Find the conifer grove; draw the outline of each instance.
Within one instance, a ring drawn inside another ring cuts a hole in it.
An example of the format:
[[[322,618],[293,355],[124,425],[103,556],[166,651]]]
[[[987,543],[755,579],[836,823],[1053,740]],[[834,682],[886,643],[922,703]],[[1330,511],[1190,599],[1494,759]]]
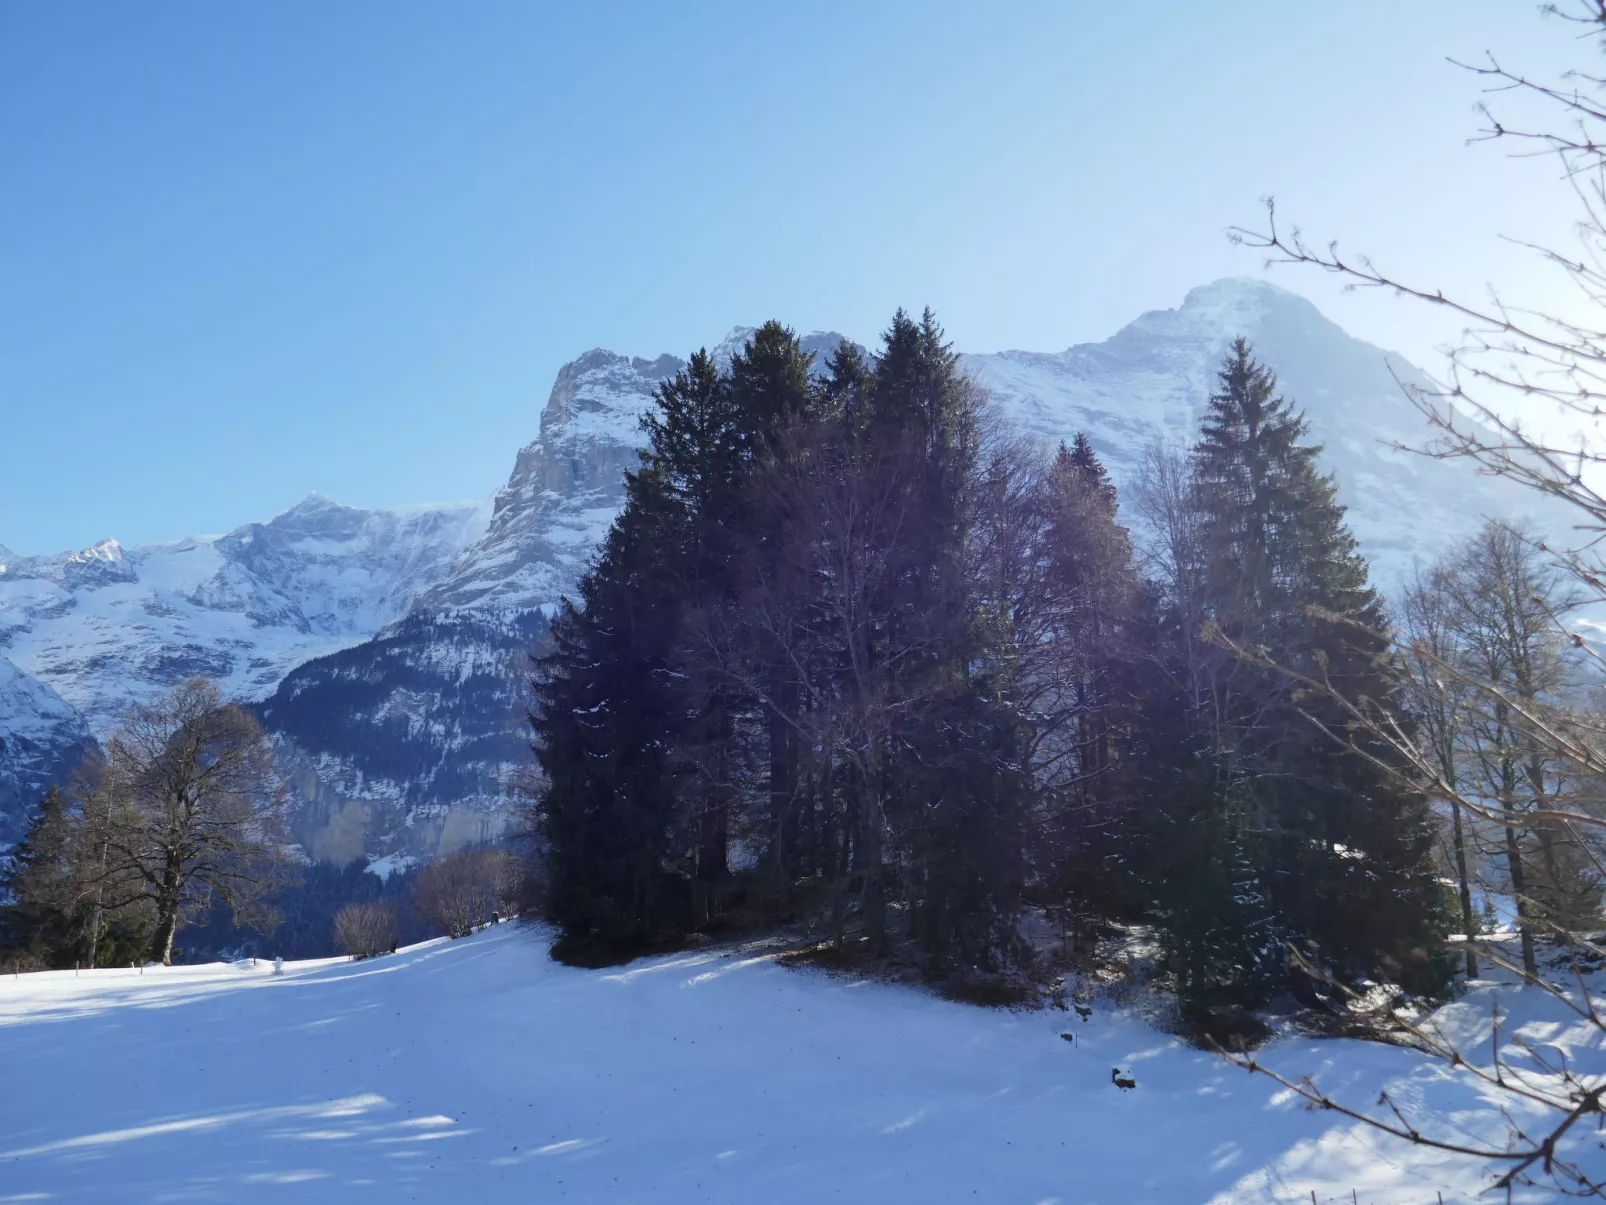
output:
[[[1152,925],[1183,1007],[1201,1013],[1320,989],[1290,969],[1290,950],[1347,982],[1375,976],[1429,994],[1447,983],[1445,891],[1432,869],[1432,812],[1379,746],[1364,757],[1343,746],[1344,709],[1284,670],[1320,677],[1344,697],[1393,708],[1386,616],[1301,416],[1242,340],[1230,350],[1191,452],[1156,449],[1138,501],[1142,542],[1086,435],[1049,452],[994,423],[932,317],[897,313],[873,355],[847,343],[818,365],[782,324],[764,325],[724,367],[702,351],[660,389],[624,508],[537,662],[531,723],[543,781],[535,809],[560,955],[601,960],[739,928],[803,925],[838,957],[904,957],[943,981],[1030,970],[1029,920],[1056,926],[1069,947],[1094,943],[1110,923]]]

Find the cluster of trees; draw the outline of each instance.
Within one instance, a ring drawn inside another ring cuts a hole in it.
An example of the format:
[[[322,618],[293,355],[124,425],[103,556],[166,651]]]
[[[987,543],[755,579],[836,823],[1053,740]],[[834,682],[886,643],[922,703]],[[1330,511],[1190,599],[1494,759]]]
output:
[[[1415,580],[1400,607],[1403,672],[1417,726],[1415,746],[1450,817],[1442,832],[1444,863],[1455,878],[1460,930],[1470,937],[1495,926],[1497,898],[1507,905],[1519,934],[1521,971],[1529,980],[1538,976],[1537,938],[1566,938],[1601,926],[1602,836],[1586,819],[1598,812],[1603,785],[1599,766],[1582,752],[1593,745],[1584,734],[1599,727],[1598,671],[1594,659],[1561,623],[1585,598],[1528,527],[1488,521],[1474,538]],[[1468,978],[1479,973],[1475,944],[1469,941],[1463,953]]]
[[[1258,1000],[1285,982],[1290,942],[1347,978],[1377,973],[1426,991],[1444,984],[1445,897],[1433,869],[1433,814],[1424,796],[1385,771],[1389,749],[1355,758],[1321,729],[1344,721],[1283,672],[1242,655],[1245,645],[1320,673],[1348,694],[1392,701],[1383,612],[1301,420],[1242,341],[1229,354],[1196,447],[1184,454],[1155,450],[1135,508],[1144,522],[1143,555],[1119,520],[1116,494],[1086,437],[1049,455],[993,422],[929,312],[919,321],[899,312],[875,357],[848,343],[817,366],[786,327],[767,323],[722,371],[703,351],[659,390],[641,466],[627,478],[627,502],[539,663],[532,721],[544,783],[535,809],[547,853],[548,907],[571,957],[650,947],[739,921],[806,921],[838,948],[914,954],[938,977],[1030,966],[1021,918],[1034,909],[1083,939],[1110,918],[1156,921],[1174,980],[1190,1007]]]
[[[331,921],[350,905],[375,905],[395,915],[399,927],[398,944],[412,944],[440,934],[411,904],[420,869],[415,867],[392,869],[382,876],[369,870],[370,859],[361,857],[344,864],[317,862],[299,866],[295,874],[280,885],[271,898],[273,924],[257,928],[239,923],[227,907],[217,906],[182,928],[177,939],[184,962],[228,960],[246,955],[283,957],[287,960],[321,958],[345,951]]]
[[[218,904],[258,929],[271,923],[271,897],[290,869],[282,792],[275,781],[271,749],[252,715],[225,701],[215,683],[195,677],[154,702],[133,708],[100,757],[84,765],[65,789],[52,788],[9,861],[0,919],[0,944],[16,962],[35,961],[50,965],[112,965],[135,961],[171,962],[179,927]]]
[[[470,935],[476,927],[522,911],[526,889],[525,871],[518,857],[508,847],[486,846],[456,851],[434,859],[420,870],[413,892],[413,905],[417,912],[444,935],[454,938]]]
[[[366,956],[439,931],[454,937],[524,906],[525,879],[520,859],[508,848],[484,848],[454,852],[416,871],[381,877],[367,873],[361,860],[344,867],[305,864],[287,832],[284,789],[275,772],[271,747],[251,713],[225,701],[216,684],[196,677],[129,713],[124,724],[67,783],[50,791],[0,871],[0,961],[10,968],[91,967],[174,961],[180,932],[190,958],[257,949],[261,939],[273,935],[272,952],[291,957],[323,956],[337,948]]]

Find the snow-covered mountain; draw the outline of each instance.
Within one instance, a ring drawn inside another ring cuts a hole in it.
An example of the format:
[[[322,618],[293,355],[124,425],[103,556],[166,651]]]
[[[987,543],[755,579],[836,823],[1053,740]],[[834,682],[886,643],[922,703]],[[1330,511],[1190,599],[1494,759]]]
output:
[[[522,732],[529,652],[617,512],[656,384],[685,365],[677,356],[629,357],[596,348],[561,368],[541,415],[537,438],[518,452],[508,482],[490,505],[361,512],[314,497],[279,517],[224,536],[125,552],[112,543],[58,558],[5,558],[0,577],[0,651],[104,729],[123,703],[193,671],[220,677],[235,696],[256,700],[301,799],[301,839],[320,857],[421,856],[494,835],[513,821],[514,783],[530,764]],[[1086,430],[1120,486],[1128,483],[1149,440],[1191,441],[1228,342],[1243,334],[1306,411],[1381,586],[1392,587],[1416,558],[1429,559],[1488,514],[1518,514],[1531,499],[1465,468],[1393,450],[1388,442],[1420,443],[1427,431],[1399,385],[1421,376],[1404,360],[1351,337],[1302,297],[1260,281],[1232,279],[1194,289],[1177,309],[1144,314],[1105,341],[1051,353],[1010,352],[962,357],[1006,419],[1052,444]],[[821,364],[842,336],[820,331],[803,340]],[[726,361],[752,332],[738,327],[712,350]]]
[[[99,735],[113,727],[126,707],[194,673],[216,678],[233,698],[250,699],[266,696],[295,665],[360,642],[405,614],[415,597],[445,575],[462,549],[483,532],[488,515],[482,503],[467,503],[388,510],[352,509],[315,494],[267,522],[248,524],[224,535],[128,549],[109,539],[84,551],[37,557],[6,556],[0,564],[0,653],[72,705]]]
[[[1013,423],[1052,443],[1086,430],[1118,485],[1131,481],[1144,446],[1156,437],[1178,444],[1192,443],[1227,344],[1239,334],[1249,339],[1257,358],[1277,372],[1282,392],[1306,412],[1314,437],[1326,446],[1320,463],[1336,475],[1352,528],[1373,565],[1373,581],[1387,591],[1411,571],[1413,560],[1429,561],[1472,530],[1481,515],[1515,516],[1533,508],[1534,496],[1499,479],[1475,476],[1468,465],[1433,460],[1389,445],[1421,446],[1429,436],[1425,421],[1404,396],[1404,384],[1428,384],[1421,372],[1402,358],[1350,336],[1307,299],[1263,281],[1233,277],[1191,290],[1178,309],[1147,312],[1102,343],[1078,345],[1059,353],[1007,352],[962,357],[966,368]]]

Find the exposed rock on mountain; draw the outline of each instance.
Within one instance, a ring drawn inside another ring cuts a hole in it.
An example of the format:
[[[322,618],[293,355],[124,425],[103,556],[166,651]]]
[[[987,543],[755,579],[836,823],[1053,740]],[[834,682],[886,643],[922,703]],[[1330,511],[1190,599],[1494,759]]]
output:
[[[298,801],[296,829],[304,848],[316,859],[345,862],[363,855],[429,855],[496,838],[516,822],[519,778],[529,766],[524,724],[530,651],[538,646],[547,628],[544,613],[463,610],[435,615],[412,614],[371,641],[310,662],[294,671],[257,710],[276,743],[280,764]]]

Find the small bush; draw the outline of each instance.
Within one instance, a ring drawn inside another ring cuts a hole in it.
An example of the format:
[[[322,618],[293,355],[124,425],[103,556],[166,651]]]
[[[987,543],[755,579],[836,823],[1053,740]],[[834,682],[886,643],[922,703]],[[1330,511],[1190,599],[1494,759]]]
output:
[[[49,969],[49,962],[35,950],[28,948],[0,950],[0,975],[14,975],[22,973],[29,973]]]
[[[509,915],[517,908],[523,888],[523,875],[517,859],[509,850],[493,847],[459,851],[437,858],[420,871],[414,890],[414,907],[421,916],[452,938],[469,935],[478,926],[489,921],[493,913]]]
[[[1207,1007],[1196,1004],[1186,1004],[1180,1009],[1183,1034],[1195,1045],[1205,1049],[1244,1052],[1256,1049],[1273,1035],[1265,1021],[1246,1009],[1234,1006]]]
[[[354,958],[363,958],[394,950],[400,939],[401,928],[400,919],[395,905],[391,901],[376,900],[347,904],[334,917],[334,934],[337,945],[342,952]]]
[[[966,974],[953,976],[940,983],[939,990],[947,999],[987,1007],[1014,1007],[1034,1001],[1038,994],[1035,985],[1023,975],[973,972]]]

